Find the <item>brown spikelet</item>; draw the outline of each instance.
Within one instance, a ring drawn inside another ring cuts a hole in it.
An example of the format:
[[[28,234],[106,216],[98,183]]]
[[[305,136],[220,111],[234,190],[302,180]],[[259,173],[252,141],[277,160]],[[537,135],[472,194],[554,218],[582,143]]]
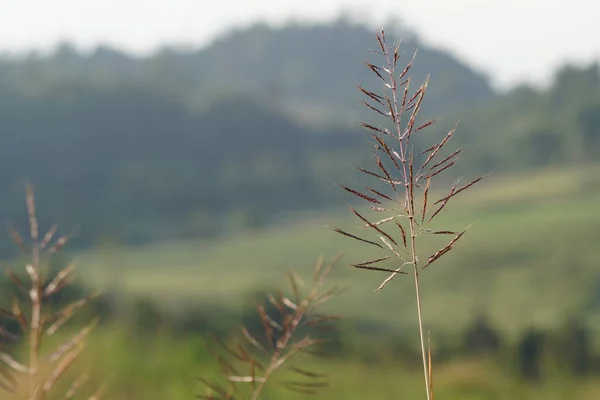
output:
[[[369,187],[365,187],[366,190],[373,193],[374,194],[383,198],[390,201],[393,201],[392,198],[385,194],[381,192]]]
[[[431,152],[437,148],[438,144],[436,142],[436,144],[422,151],[418,154],[420,156]]]
[[[392,102],[390,98],[389,97],[385,99],[388,107],[388,115],[390,119],[391,119],[393,123],[397,123],[399,118],[398,114],[395,109],[395,108],[392,104]]]
[[[411,136],[414,132],[414,125],[416,121],[416,118],[420,109],[428,83],[429,76],[426,81],[420,89],[420,93],[419,94],[412,113],[407,126],[406,131],[406,136],[409,141]]]
[[[442,160],[430,167],[430,170],[434,170],[435,169],[458,156],[462,151],[462,149],[458,149]]]
[[[381,50],[384,54],[386,54],[388,49],[387,50],[387,46],[385,44],[385,36],[384,31],[385,30],[381,29],[378,35],[376,35],[377,40]]]
[[[425,85],[422,85],[412,96],[408,101],[407,104],[410,105],[414,101],[417,99],[421,98],[424,92],[424,89]],[[411,116],[411,117],[413,120],[416,116],[414,111]]]
[[[430,126],[436,122],[437,120],[437,118],[435,118],[428,121],[422,125],[418,127],[415,129],[415,133]]]
[[[442,257],[442,256],[446,254],[453,248],[455,244],[464,234],[468,228],[461,232],[449,243],[444,247],[428,257],[427,263],[423,266],[423,270],[424,269],[431,264]]]
[[[381,204],[381,202],[375,198],[369,196],[365,194],[352,189],[347,187],[343,185],[339,185],[341,188],[354,195],[367,201],[371,203],[377,204]]]
[[[405,248],[409,248],[407,246],[407,239],[406,232],[404,228],[401,223],[396,222],[396,223],[400,230],[401,231],[403,243]]]
[[[372,64],[365,61],[364,60],[365,65],[379,78],[382,80],[385,80],[383,76],[381,75],[380,70],[382,70],[378,67]]]
[[[427,210],[428,194],[431,181],[429,177],[426,181],[426,185],[424,190],[423,199],[422,216],[421,221],[423,224],[426,214]]]
[[[349,207],[351,211],[369,227],[373,229],[379,233],[384,236],[391,242],[397,246],[397,242],[393,239],[393,237],[384,231],[382,230],[376,225],[372,223],[359,213],[353,207]]]
[[[381,96],[367,90],[362,87],[363,86],[357,85],[358,90],[370,98],[378,103],[383,105],[383,102],[380,100],[383,100],[385,98]]]
[[[370,265],[356,264],[352,264],[353,267],[360,269],[364,269],[378,271],[386,272],[394,274],[400,273],[401,274],[407,274],[406,272],[397,270],[394,270],[386,268],[377,267]]]
[[[377,178],[386,182],[388,182],[388,180],[383,176],[373,172],[360,167],[357,169],[366,174]]]
[[[362,104],[373,111],[374,111],[383,116],[387,116],[384,112],[375,107],[364,101],[362,101]]]
[[[379,145],[381,150],[391,159],[397,169],[399,170],[401,169],[397,161],[396,162],[396,157],[382,138],[375,135],[372,136],[375,138]]]
[[[450,130],[444,138],[437,144],[433,146],[433,147],[426,150],[421,154],[424,154],[429,153],[429,154],[426,160],[423,164],[421,168],[421,170],[425,168],[433,159],[444,146],[453,135],[454,134],[456,130],[456,125],[454,128]]]
[[[444,171],[448,169],[454,165],[454,161],[453,161],[440,168],[425,176],[425,179],[429,180],[430,179],[438,175]]]
[[[378,247],[383,248],[379,243],[368,240],[349,233],[342,230],[338,228],[334,228],[334,231],[346,236]]]
[[[408,62],[404,69],[399,76],[399,80],[403,79],[407,74],[412,66],[417,54],[417,50],[414,51],[412,59],[409,63]]]
[[[453,194],[456,190],[456,185],[453,185],[449,192],[449,194],[442,200],[444,200],[432,215],[429,217],[428,222],[432,221],[442,210],[447,204],[450,198],[449,196]],[[433,204],[438,204],[438,202],[437,202]]]
[[[363,122],[359,122],[358,124],[363,127],[375,132],[388,135],[391,133],[384,128],[377,127],[373,125]]]
[[[484,179],[484,177],[480,177],[475,179],[469,183],[463,186],[456,190],[452,193],[445,197],[437,201],[436,201],[435,205],[441,202],[446,202],[451,198],[462,192],[472,186]]]
[[[408,77],[405,84],[403,85],[404,87],[402,101],[400,109],[405,110],[406,103],[409,91],[410,85],[412,80],[411,77]],[[404,137],[399,131],[398,133],[398,137],[403,141]]]
[[[400,57],[399,52],[399,44],[400,46],[399,42],[394,48],[394,52],[393,63],[394,68],[396,67]]]
[[[378,263],[389,259],[390,258],[389,256],[385,256],[385,257],[380,258],[364,262],[363,262],[358,265],[369,265]]]
[[[381,161],[382,160],[378,157],[380,156],[376,156],[376,162],[381,171],[383,172],[387,180],[388,181],[395,192],[396,188],[395,182]]]

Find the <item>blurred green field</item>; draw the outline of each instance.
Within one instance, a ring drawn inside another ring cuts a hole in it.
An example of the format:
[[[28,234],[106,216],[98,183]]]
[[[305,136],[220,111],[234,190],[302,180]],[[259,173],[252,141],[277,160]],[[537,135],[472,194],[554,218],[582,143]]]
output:
[[[583,315],[595,331],[592,339],[597,346],[600,329],[600,271],[597,240],[600,234],[600,166],[543,171],[525,176],[489,177],[487,181],[454,202],[433,228],[457,230],[474,223],[456,250],[426,269],[422,275],[424,316],[435,350],[436,336],[457,333],[479,312],[484,312],[504,338],[512,339],[525,328],[553,328],[569,317]],[[248,300],[257,290],[286,285],[285,269],[293,266],[303,277],[310,278],[315,260],[321,254],[330,260],[343,249],[345,256],[330,278],[330,283],[344,286],[349,290],[331,301],[327,308],[344,318],[387,325],[401,331],[403,342],[417,341],[412,278],[400,276],[379,295],[373,291],[387,275],[353,269],[347,265],[379,255],[368,246],[332,232],[333,225],[348,230],[360,226],[347,210],[340,209],[292,219],[276,228],[215,241],[181,241],[141,247],[108,246],[73,254],[81,277],[91,286],[123,290],[125,294],[150,297],[165,307],[175,309],[181,305],[222,305],[237,311],[248,307]],[[84,361],[95,373],[93,382],[106,382],[118,399],[187,399],[203,390],[196,376],[213,377],[217,367],[208,352],[204,332],[177,335],[162,329],[137,335],[117,320],[107,322],[91,336]],[[493,358],[464,356],[447,361],[434,356],[434,382],[437,399],[596,399],[600,397],[600,382],[592,377],[575,377],[553,370],[554,364],[544,364],[544,379],[532,384],[520,379],[515,365],[514,340]],[[353,332],[343,332],[345,342],[362,348],[358,352],[322,360],[305,359],[302,367],[329,374],[330,386],[312,398],[321,399],[389,398],[391,394],[407,398],[423,398],[421,367],[386,344],[394,334],[363,336],[354,343]],[[291,394],[275,384],[265,398],[301,399],[305,397]],[[421,259],[449,238],[437,238],[424,247]]]
[[[547,327],[559,322],[565,315],[583,312],[600,329],[600,263],[597,243],[600,236],[600,166],[550,169],[534,173],[502,177],[490,176],[484,183],[452,201],[434,227],[455,230],[474,224],[453,252],[427,269],[422,276],[425,322],[429,328],[451,332],[462,327],[478,311],[485,312],[505,334],[528,326]],[[116,286],[129,293],[150,296],[167,305],[181,301],[201,303],[206,301],[221,303],[237,309],[254,290],[286,284],[285,271],[290,266],[307,278],[319,254],[331,259],[341,250],[345,256],[330,281],[348,288],[346,293],[332,301],[330,308],[344,317],[370,319],[399,327],[412,326],[414,316],[413,283],[410,278],[400,276],[383,293],[375,294],[374,290],[387,275],[353,269],[347,265],[383,254],[332,231],[333,225],[356,232],[360,222],[347,211],[341,209],[299,217],[276,228],[213,241],[181,241],[141,247],[107,247],[74,254],[80,273],[93,286],[107,287]],[[436,247],[424,245],[422,260]],[[444,243],[435,237],[438,246]]]
[[[86,363],[93,365],[94,371],[103,371],[98,375],[104,377],[116,399],[189,399],[203,391],[203,387],[196,378],[200,376],[211,379],[218,377],[216,364],[206,350],[207,343],[201,337],[189,337],[177,339],[158,333],[151,337],[132,339],[123,334],[121,330],[108,328],[93,334],[91,341],[94,345],[87,350]],[[479,358],[466,358],[448,363],[435,361],[434,372],[435,397],[450,400],[490,400],[535,399],[558,400],[571,399],[592,400],[600,397],[600,382],[596,379],[566,377],[554,374],[540,382],[530,383],[517,379],[513,373],[498,366],[498,360]],[[293,364],[314,372],[328,375],[329,386],[322,389],[313,396],[296,394],[285,389],[279,383],[287,375],[276,375],[263,398],[293,400],[307,398],[335,400],[382,399],[397,397],[411,399],[424,398],[420,365],[408,365],[383,358],[374,364],[352,359],[316,359],[307,357]]]

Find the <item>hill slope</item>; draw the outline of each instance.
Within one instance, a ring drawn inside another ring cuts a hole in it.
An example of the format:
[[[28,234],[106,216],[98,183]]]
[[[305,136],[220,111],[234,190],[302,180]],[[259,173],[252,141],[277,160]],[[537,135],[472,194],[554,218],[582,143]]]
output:
[[[245,94],[277,106],[306,122],[355,122],[357,113],[362,112],[355,89],[357,82],[367,86],[373,77],[362,64],[361,60],[371,55],[368,49],[373,48],[373,31],[363,26],[341,21],[325,25],[290,25],[276,29],[261,25],[235,31],[216,39],[208,48],[192,51],[180,51],[168,48],[148,58],[136,59],[109,48],[102,47],[88,55],[80,54],[66,43],[49,57],[32,56],[18,61],[0,60],[0,86],[12,86],[15,90],[29,94],[50,93],[65,84],[76,82],[93,83],[102,87],[134,82],[139,82],[182,100],[191,107],[205,107],[216,99],[233,95]],[[397,32],[398,37],[403,36],[402,46],[404,62],[408,62],[418,47],[419,54],[413,69],[414,78],[419,82],[431,73],[431,94],[426,108],[434,114],[467,107],[495,98],[494,93],[483,75],[474,71],[448,53],[431,49],[419,42],[411,32]]]

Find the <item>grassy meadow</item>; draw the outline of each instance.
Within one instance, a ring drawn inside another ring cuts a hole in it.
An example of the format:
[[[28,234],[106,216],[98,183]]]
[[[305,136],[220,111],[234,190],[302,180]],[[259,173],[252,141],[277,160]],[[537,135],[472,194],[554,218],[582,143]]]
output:
[[[571,315],[584,315],[594,332],[594,345],[600,332],[600,266],[597,260],[597,239],[600,235],[600,165],[542,170],[525,174],[489,177],[468,196],[456,198],[434,228],[459,230],[473,222],[463,241],[452,254],[423,271],[422,287],[425,327],[431,331],[434,350],[436,338],[461,332],[478,312],[484,312],[499,331],[512,340],[526,328],[554,328]],[[399,276],[395,285],[378,294],[374,290],[386,276],[354,269],[348,265],[374,257],[370,249],[332,231],[332,227],[353,228],[359,224],[348,211],[341,209],[298,217],[273,228],[248,232],[220,240],[190,240],[135,247],[106,246],[72,254],[81,280],[91,287],[118,291],[126,296],[150,299],[168,312],[177,312],[178,308],[216,304],[230,310],[242,310],[257,291],[286,286],[286,269],[293,268],[303,277],[310,277],[315,260],[321,255],[330,260],[342,250],[345,254],[329,278],[329,283],[342,285],[348,290],[328,303],[326,309],[352,322],[344,326],[347,335],[354,335],[352,321],[361,321],[388,331],[387,338],[403,333],[409,347],[415,345],[413,284],[409,277]],[[211,344],[202,333],[177,335],[158,329],[139,336],[122,329],[118,322],[106,322],[93,333],[81,364],[95,373],[92,382],[108,384],[115,399],[189,399],[203,390],[196,376],[216,376],[217,365],[207,349]],[[543,380],[530,383],[517,377],[512,368],[514,355],[504,354],[493,356],[469,356],[451,360],[435,359],[434,374],[436,399],[597,399],[600,394],[600,380],[589,377],[567,377],[549,367]],[[422,393],[420,365],[412,358],[390,353],[383,338],[363,332],[363,340],[356,346],[367,346],[366,357],[349,356],[302,360],[304,366],[329,375],[329,386],[312,397],[318,399],[349,399],[386,398],[391,393],[402,393],[404,398],[418,398]],[[273,384],[265,394],[267,399],[303,399]],[[434,251],[437,239],[429,241],[425,251]],[[433,187],[436,195],[444,192]]]
[[[600,231],[600,177],[600,166],[554,170],[511,176],[491,176],[468,196],[456,198],[450,205],[450,211],[437,222],[440,228],[459,230],[473,222],[462,243],[450,256],[424,271],[423,293],[426,323],[433,330],[460,330],[476,311],[482,310],[488,313],[496,324],[509,333],[527,327],[552,325],[567,314],[586,307],[595,312],[593,301],[594,288],[600,286],[600,269],[597,261],[596,244]],[[116,284],[128,293],[153,297],[164,303],[215,301],[236,308],[255,290],[284,285],[286,281],[285,271],[291,267],[304,276],[308,276],[317,257],[332,258],[341,251],[345,254],[330,280],[347,288],[347,292],[334,300],[330,306],[338,314],[352,318],[368,318],[398,326],[412,321],[414,309],[410,279],[376,295],[374,291],[385,277],[352,268],[348,265],[374,257],[368,246],[357,245],[349,239],[332,231],[332,227],[356,227],[360,222],[344,209],[307,216],[271,229],[248,233],[217,241],[181,241],[152,246],[98,249],[75,254],[75,259],[84,278],[91,286],[106,287]],[[400,304],[392,316],[385,304]]]
[[[474,221],[463,242],[451,255],[423,272],[423,301],[425,325],[431,332],[434,350],[436,338],[462,331],[478,312],[484,311],[499,332],[512,340],[525,329],[557,327],[567,316],[584,314],[594,333],[595,346],[600,328],[600,302],[596,294],[600,283],[600,270],[597,260],[597,239],[600,234],[600,166],[554,169],[510,176],[491,176],[467,197],[458,197],[444,217],[438,221],[440,228],[457,230]],[[332,226],[353,227],[358,223],[343,209],[298,218],[274,228],[247,233],[217,241],[194,240],[135,247],[107,246],[72,254],[77,265],[79,278],[91,287],[122,291],[125,296],[150,298],[170,313],[184,307],[216,304],[235,311],[245,307],[253,294],[261,290],[287,286],[285,271],[292,266],[301,276],[309,278],[318,255],[331,259],[343,249],[344,255],[329,279],[329,283],[342,285],[348,291],[334,298],[325,308],[351,322],[343,327],[352,336],[352,321],[370,322],[389,331],[388,338],[401,331],[409,347],[414,345],[414,290],[409,277],[398,276],[397,284],[378,294],[374,290],[384,277],[351,268],[348,264],[372,257],[367,246],[360,246],[331,230]],[[79,362],[82,370],[92,370],[92,383],[110,386],[111,399],[189,399],[203,390],[196,378],[216,376],[218,366],[208,350],[212,343],[203,333],[178,335],[159,329],[138,336],[122,328],[118,322],[108,321],[91,334],[85,355]],[[591,377],[568,377],[552,366],[544,366],[545,379],[529,383],[514,374],[514,354],[464,356],[459,359],[445,359],[438,348],[434,354],[435,398],[451,399],[597,399],[600,394],[600,381]],[[383,337],[362,332],[364,338],[356,345],[366,347],[356,355],[319,359],[303,356],[302,367],[329,375],[329,386],[312,397],[318,399],[349,399],[386,398],[391,393],[402,393],[404,398],[417,398],[423,395],[419,360],[389,350]],[[267,399],[303,399],[273,384],[266,392]]]

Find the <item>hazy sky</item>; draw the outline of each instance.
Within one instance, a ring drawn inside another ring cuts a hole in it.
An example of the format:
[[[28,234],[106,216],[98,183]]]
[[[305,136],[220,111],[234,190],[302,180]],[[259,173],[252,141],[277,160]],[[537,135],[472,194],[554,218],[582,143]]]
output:
[[[138,54],[147,53],[165,43],[202,45],[229,28],[248,24],[260,20],[280,24],[290,19],[323,21],[336,17],[340,11],[347,10],[373,23],[375,28],[391,16],[399,17],[428,43],[449,50],[478,69],[486,71],[497,84],[506,85],[525,80],[534,83],[547,82],[556,67],[568,61],[580,63],[600,58],[600,1],[595,0],[300,0],[10,0],[0,0],[0,51],[18,51],[50,48],[59,41],[67,39],[86,49],[100,42],[107,43]]]

